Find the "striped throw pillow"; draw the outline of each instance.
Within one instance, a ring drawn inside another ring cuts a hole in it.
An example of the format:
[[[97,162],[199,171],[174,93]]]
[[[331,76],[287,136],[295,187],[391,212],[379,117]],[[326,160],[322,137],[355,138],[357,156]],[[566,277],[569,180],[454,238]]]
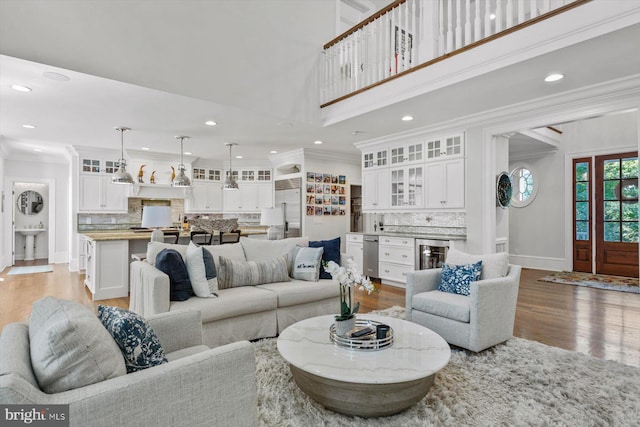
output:
[[[281,256],[267,260],[255,261],[243,261],[233,260],[220,256],[219,259],[220,268],[218,274],[218,283],[219,289],[262,284],[277,282],[284,282],[290,280],[288,273],[288,265],[286,256]]]

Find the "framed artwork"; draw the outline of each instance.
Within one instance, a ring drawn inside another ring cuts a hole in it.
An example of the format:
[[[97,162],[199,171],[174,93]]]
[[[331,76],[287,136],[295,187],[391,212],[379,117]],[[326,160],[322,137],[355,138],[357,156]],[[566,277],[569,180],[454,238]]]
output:
[[[331,206],[323,206],[323,215],[328,216],[332,215],[331,214]]]
[[[511,203],[512,197],[512,181],[510,175],[506,172],[502,172],[497,176],[496,183],[496,198],[497,206],[505,209],[509,207]]]
[[[392,44],[393,50],[391,71],[394,73],[398,73],[402,69],[406,69],[411,66],[412,60],[413,35],[395,23],[391,21]]]
[[[346,205],[346,197],[344,196],[339,196],[339,205]]]
[[[338,186],[336,185],[331,185],[331,194],[338,194]]]
[[[307,183],[306,188],[306,192],[309,193],[314,193],[315,191],[315,185],[312,183]]]
[[[313,194],[307,194],[306,203],[309,204],[315,204],[315,194],[311,193]]]
[[[339,214],[339,207],[337,206],[331,206],[331,215],[334,216],[338,216]]]
[[[323,184],[324,186],[324,194],[331,194],[331,185],[329,184]]]
[[[323,184],[316,184],[315,187],[315,192],[318,194],[322,194],[323,192]]]
[[[322,182],[325,183],[330,184],[331,182],[331,174],[323,174],[323,178]]]
[[[323,202],[324,205],[330,205],[331,203],[331,196],[329,195],[324,195]]]
[[[338,178],[338,183],[342,185],[345,185],[346,183],[346,176],[344,175],[339,175]]]
[[[315,173],[313,172],[307,172],[307,182],[315,182]]]
[[[307,216],[313,216],[315,211],[314,206],[312,205],[307,205]]]
[[[315,216],[322,216],[323,214],[323,207],[321,206],[315,206]]]
[[[321,204],[319,205],[323,204],[323,196],[321,195],[315,195],[315,204]]]

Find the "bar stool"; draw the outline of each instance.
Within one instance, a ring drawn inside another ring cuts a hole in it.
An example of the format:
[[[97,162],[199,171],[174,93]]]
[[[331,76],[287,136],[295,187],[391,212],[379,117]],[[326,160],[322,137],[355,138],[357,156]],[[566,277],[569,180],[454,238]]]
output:
[[[239,230],[234,230],[227,233],[223,232],[220,232],[219,240],[220,244],[237,243],[239,242],[240,238],[241,231]]]
[[[197,244],[202,245],[211,245],[212,243],[213,234],[209,233],[205,231],[191,231],[190,234],[190,240]],[[198,236],[203,236],[202,242],[196,242],[197,239],[194,239],[194,237],[200,237]]]

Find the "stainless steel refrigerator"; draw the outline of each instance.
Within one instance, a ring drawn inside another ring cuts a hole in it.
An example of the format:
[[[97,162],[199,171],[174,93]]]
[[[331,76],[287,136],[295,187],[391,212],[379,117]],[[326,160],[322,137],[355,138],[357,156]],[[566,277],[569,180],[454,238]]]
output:
[[[302,178],[294,178],[296,179],[279,180],[275,181],[275,207],[282,207],[284,219],[284,234],[283,238],[296,237],[301,237],[301,232],[302,206],[301,199],[302,195],[301,192]]]

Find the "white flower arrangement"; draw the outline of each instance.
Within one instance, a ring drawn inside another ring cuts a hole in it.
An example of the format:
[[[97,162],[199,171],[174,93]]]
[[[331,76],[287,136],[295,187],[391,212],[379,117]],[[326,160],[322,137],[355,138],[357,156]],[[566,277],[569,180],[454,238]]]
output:
[[[352,302],[352,293],[351,288],[365,291],[369,294],[378,290],[368,277],[362,275],[358,270],[358,265],[351,259],[347,259],[348,267],[340,266],[332,260],[324,264],[325,271],[331,275],[333,279],[339,282],[340,288],[340,314],[336,316],[336,320],[346,320],[352,318],[358,312],[360,303],[358,301],[353,307]]]

